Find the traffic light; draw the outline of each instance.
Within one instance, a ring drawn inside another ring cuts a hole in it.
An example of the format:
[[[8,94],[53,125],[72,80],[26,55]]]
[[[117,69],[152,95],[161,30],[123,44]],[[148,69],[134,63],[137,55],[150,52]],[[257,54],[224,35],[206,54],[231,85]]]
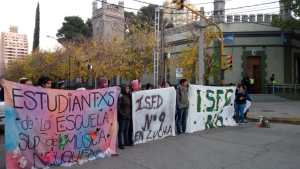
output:
[[[233,65],[232,66],[233,62],[232,59],[232,55],[227,55],[226,58],[226,69],[232,69]]]
[[[184,9],[184,1],[186,0],[174,0],[171,2],[176,4],[176,8],[177,10],[181,10]]]

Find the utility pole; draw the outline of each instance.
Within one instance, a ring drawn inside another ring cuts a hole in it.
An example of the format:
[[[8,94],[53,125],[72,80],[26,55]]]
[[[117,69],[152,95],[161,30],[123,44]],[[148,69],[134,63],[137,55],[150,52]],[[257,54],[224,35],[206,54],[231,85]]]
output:
[[[205,46],[204,41],[204,21],[201,17],[200,20],[200,30],[199,41],[198,58],[198,84],[203,85],[205,84],[204,75],[205,77],[205,70],[204,59],[205,55],[204,46]],[[204,14],[203,8],[201,11],[202,14]]]
[[[161,38],[160,36],[161,42],[160,54],[161,58],[160,56],[162,62],[161,65],[163,66],[162,70],[163,74],[160,74],[164,77],[162,77],[163,81],[166,81],[166,63],[165,48],[164,38],[165,36],[165,23],[161,23]]]
[[[198,61],[198,77],[199,75],[198,79],[198,81],[199,79],[198,84],[203,85],[205,82],[204,77],[205,73],[204,56],[205,56],[204,51],[204,33],[203,28],[200,28],[199,44]]]
[[[156,45],[154,49],[153,60],[153,85],[156,87],[158,87],[158,83],[159,69],[159,65],[160,47],[160,43],[161,45],[160,38],[160,7],[156,7],[155,10],[155,35]]]

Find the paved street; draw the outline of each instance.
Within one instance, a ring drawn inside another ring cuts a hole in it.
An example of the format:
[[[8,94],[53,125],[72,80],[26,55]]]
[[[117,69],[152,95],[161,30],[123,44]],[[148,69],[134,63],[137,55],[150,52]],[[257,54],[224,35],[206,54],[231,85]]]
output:
[[[120,156],[102,160],[93,161],[82,166],[77,166],[73,168],[85,168],[94,169],[98,168],[111,169],[299,169],[300,163],[299,159],[300,155],[300,126],[287,125],[281,124],[275,124],[269,129],[256,128],[254,123],[234,128],[226,128],[209,130],[189,135],[183,135],[176,137],[171,137],[157,142],[139,145],[119,152]]]
[[[175,137],[171,137],[151,143],[143,144],[132,147],[119,151],[120,155],[116,157],[92,161],[81,166],[74,166],[71,168],[78,169],[84,168],[93,169],[97,169],[101,168],[106,169],[298,169],[300,165],[300,126],[283,124],[272,124],[271,129],[256,128],[254,122],[237,127],[230,127],[214,129],[193,134],[182,135]],[[3,159],[3,147],[1,144],[1,168],[4,168]]]
[[[258,94],[254,95],[251,95],[252,99],[253,99],[253,103],[250,109],[250,113],[247,115],[252,118],[256,118],[261,115],[268,118],[277,118],[282,119],[280,118],[296,120],[300,121],[300,110],[299,112],[300,105],[300,101],[296,101],[288,100],[284,98],[277,96],[266,94]]]

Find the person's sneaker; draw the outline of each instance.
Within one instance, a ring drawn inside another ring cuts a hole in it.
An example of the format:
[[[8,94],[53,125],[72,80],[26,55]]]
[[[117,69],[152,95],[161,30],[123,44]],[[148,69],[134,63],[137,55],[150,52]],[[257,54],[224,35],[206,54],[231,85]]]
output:
[[[134,144],[130,143],[128,144],[124,145],[126,146],[134,146]]]
[[[122,145],[119,145],[119,149],[124,149],[126,148]]]

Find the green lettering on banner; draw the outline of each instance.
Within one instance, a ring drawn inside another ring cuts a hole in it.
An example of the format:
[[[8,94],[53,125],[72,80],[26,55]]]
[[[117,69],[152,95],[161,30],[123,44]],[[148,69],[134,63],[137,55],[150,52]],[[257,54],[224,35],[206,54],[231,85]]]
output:
[[[219,106],[219,102],[221,98],[220,95],[225,93],[224,92],[222,89],[218,89],[220,90],[217,90],[217,100],[216,107],[216,111],[218,111]]]
[[[197,112],[201,112],[201,90],[197,90]]]
[[[215,98],[210,95],[210,94],[214,94],[214,91],[211,90],[207,90],[206,92],[206,96],[209,101],[212,101],[213,104],[211,105],[213,106],[207,107],[207,112],[212,112],[214,110],[215,102]]]
[[[230,93],[233,93],[233,90],[231,89],[227,89],[225,95],[225,103],[224,107],[229,105],[231,101],[231,98],[230,100],[231,97],[228,97],[229,92]]]

